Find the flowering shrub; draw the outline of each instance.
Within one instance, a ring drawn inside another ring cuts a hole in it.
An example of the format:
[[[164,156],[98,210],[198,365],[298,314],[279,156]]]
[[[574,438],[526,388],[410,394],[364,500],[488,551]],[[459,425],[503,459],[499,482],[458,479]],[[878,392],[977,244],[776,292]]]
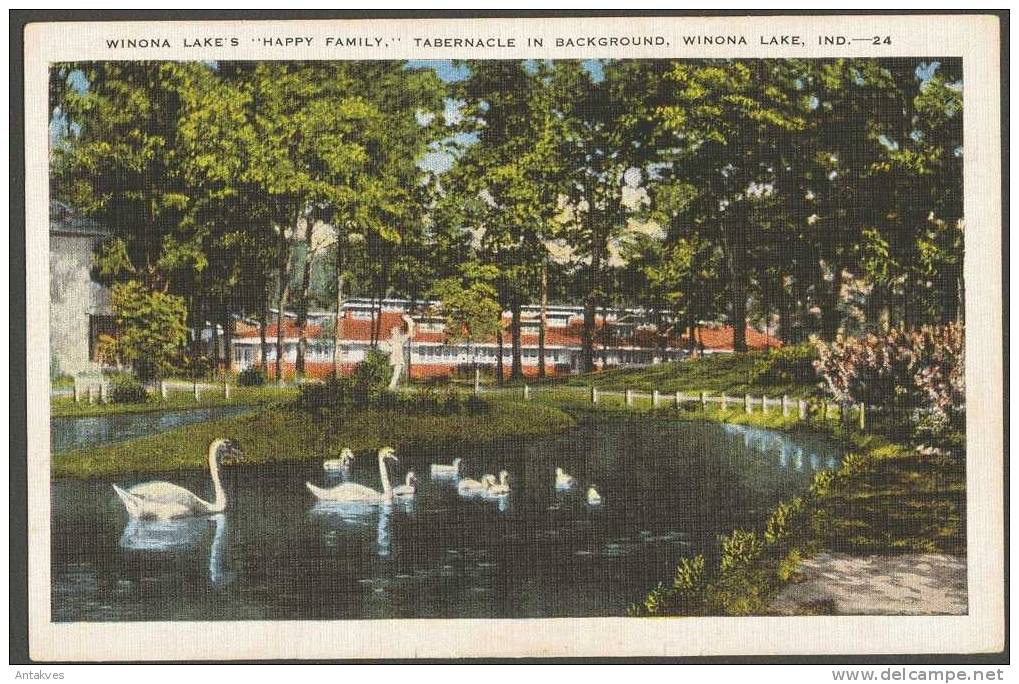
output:
[[[813,339],[818,355],[815,367],[824,381],[824,387],[837,402],[858,403],[907,412],[914,427],[921,433],[938,434],[951,427],[960,425],[965,413],[964,330],[960,323],[939,327],[927,326],[911,331],[893,330],[880,335],[871,334],[850,338],[838,337],[832,344]]]

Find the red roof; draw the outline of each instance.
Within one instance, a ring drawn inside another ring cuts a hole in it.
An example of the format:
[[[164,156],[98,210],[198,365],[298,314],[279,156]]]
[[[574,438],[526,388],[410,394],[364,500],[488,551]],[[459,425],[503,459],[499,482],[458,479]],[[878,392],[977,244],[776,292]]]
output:
[[[583,320],[575,317],[567,326],[549,326],[546,331],[546,344],[550,346],[581,347]],[[731,350],[733,345],[733,331],[730,326],[718,325],[708,325],[698,328],[697,338],[707,350]],[[630,338],[620,338],[610,324],[608,342],[610,346],[653,348],[660,346],[660,338],[653,328],[637,327]],[[352,317],[350,312],[346,312],[342,321],[342,336],[345,341],[368,342],[372,339],[372,320]],[[383,311],[378,329],[378,340],[383,341],[389,339],[391,328],[404,325],[401,312]],[[748,347],[755,349],[781,346],[776,338],[767,336],[748,326],[746,335]],[[241,321],[236,324],[235,337],[241,339],[259,339],[259,326]],[[443,332],[423,330],[419,325],[413,341],[420,342],[443,343],[447,339]],[[284,323],[284,337],[290,339],[300,337],[295,319],[285,318]],[[673,349],[687,347],[687,335],[670,334],[666,345]],[[521,344],[526,347],[535,347],[538,343],[538,334],[529,330],[521,333]],[[323,335],[323,326],[308,323],[305,330],[307,339],[317,339]],[[600,316],[596,319],[595,344],[599,348],[603,341],[603,322]],[[273,322],[267,325],[266,340],[275,340],[277,327]],[[505,344],[510,345],[508,330],[511,322],[510,316],[504,316]]]

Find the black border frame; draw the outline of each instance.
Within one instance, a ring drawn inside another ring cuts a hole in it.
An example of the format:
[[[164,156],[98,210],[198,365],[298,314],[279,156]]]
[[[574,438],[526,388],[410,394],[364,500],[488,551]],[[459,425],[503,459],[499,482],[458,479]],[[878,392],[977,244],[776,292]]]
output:
[[[541,664],[792,664],[868,666],[891,665],[1006,665],[1010,663],[1009,510],[1009,210],[1009,10],[1000,10],[686,10],[461,10],[88,10],[9,10],[11,100],[10,105],[10,286],[9,309],[10,446],[9,450],[10,614],[9,665],[124,664],[184,664],[209,663],[232,664],[410,663]],[[515,18],[673,16],[691,17],[736,16],[943,15],[947,14],[990,15],[999,18],[1000,88],[1002,231],[1003,458],[1004,518],[1004,644],[1001,652],[981,654],[826,655],[639,657],[281,660],[104,661],[96,664],[77,661],[37,662],[29,658],[28,609],[27,461],[27,426],[26,327],[26,279],[24,104],[24,29],[29,23],[87,21],[193,21],[466,18]]]

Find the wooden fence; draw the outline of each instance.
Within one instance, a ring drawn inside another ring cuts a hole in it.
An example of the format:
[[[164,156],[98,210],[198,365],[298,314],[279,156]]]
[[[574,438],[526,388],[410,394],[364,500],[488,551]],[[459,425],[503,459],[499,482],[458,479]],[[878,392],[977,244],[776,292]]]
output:
[[[232,387],[229,383],[211,383],[172,381],[159,381],[145,385],[146,392],[157,395],[162,399],[168,399],[171,395],[184,393],[193,396],[195,401],[200,401],[203,396],[216,395],[230,399]],[[97,378],[76,382],[71,392],[75,403],[85,401],[90,404],[110,402],[110,380]]]
[[[810,404],[805,400],[783,395],[779,397],[757,396],[746,394],[740,396],[718,395],[701,392],[694,394],[676,392],[625,390],[603,390],[593,386],[588,388],[569,386],[534,387],[524,384],[520,390],[520,396],[525,400],[531,400],[538,392],[573,390],[589,399],[592,404],[597,404],[607,397],[622,399],[626,406],[633,408],[638,400],[649,401],[651,408],[673,407],[679,408],[686,404],[700,404],[703,409],[716,405],[723,410],[740,408],[746,413],[762,412],[760,413],[781,412],[784,417],[794,416],[800,420],[806,420],[809,416]],[[832,401],[815,402],[820,414],[820,419],[827,421],[831,416],[839,415],[846,419],[853,418],[861,430],[866,428],[867,409],[862,403],[847,408]]]

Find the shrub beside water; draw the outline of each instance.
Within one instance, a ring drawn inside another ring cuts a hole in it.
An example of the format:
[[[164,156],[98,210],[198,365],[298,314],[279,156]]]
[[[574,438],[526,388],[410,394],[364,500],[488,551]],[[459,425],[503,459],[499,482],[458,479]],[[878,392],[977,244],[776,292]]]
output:
[[[361,363],[357,365],[351,375],[338,378],[329,378],[323,383],[316,383],[303,386],[297,403],[299,408],[312,411],[374,408],[395,410],[407,413],[447,416],[456,415],[474,415],[488,410],[488,404],[482,399],[474,396],[466,397],[453,387],[442,388],[434,384],[425,384],[414,394],[399,394],[388,390],[388,383],[392,372],[385,354],[372,349]]]
[[[138,379],[132,375],[125,374],[114,376],[110,381],[109,402],[118,404],[145,403],[148,399],[148,395],[146,389]]]
[[[937,439],[954,429],[962,429],[965,421],[965,382],[964,327],[959,323],[943,326],[926,326],[912,331],[892,330],[879,334],[870,334],[858,337],[839,337],[830,344],[814,340],[819,357],[815,364],[831,397],[842,404],[859,403],[890,413],[897,421],[910,423],[916,438],[924,440]]]

